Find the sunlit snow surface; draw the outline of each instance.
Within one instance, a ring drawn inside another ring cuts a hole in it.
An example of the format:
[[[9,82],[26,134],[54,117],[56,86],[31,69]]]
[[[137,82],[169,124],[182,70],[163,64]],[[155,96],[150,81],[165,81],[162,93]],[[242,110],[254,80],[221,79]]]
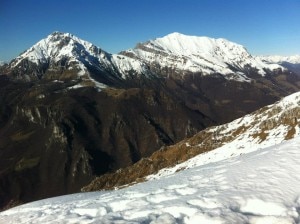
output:
[[[0,223],[153,223],[266,223],[299,223],[300,217],[300,137],[281,144],[217,162],[198,166],[157,179],[119,190],[108,192],[99,192],[76,194],[39,201],[14,208],[0,213]]]

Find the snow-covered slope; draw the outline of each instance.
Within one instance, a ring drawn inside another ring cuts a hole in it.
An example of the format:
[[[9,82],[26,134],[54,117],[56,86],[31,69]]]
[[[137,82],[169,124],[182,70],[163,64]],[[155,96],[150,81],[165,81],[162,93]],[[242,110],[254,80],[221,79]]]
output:
[[[248,80],[247,75],[247,68],[250,67],[258,70],[258,74],[265,75],[267,70],[282,69],[282,67],[276,64],[268,64],[263,62],[258,58],[252,57],[243,46],[224,39],[215,39],[207,37],[188,36],[178,33],[173,33],[164,37],[153,40],[137,45],[137,47],[121,53],[144,61],[149,64],[159,64],[162,69],[166,67],[187,72],[201,72],[204,74],[208,74],[219,73],[225,75],[226,78],[231,79],[235,79],[240,81],[244,81]],[[234,74],[238,74],[238,76],[230,76]]]
[[[58,197],[26,204],[0,213],[0,223],[122,223],[136,223],[169,224],[182,223],[186,224],[195,223],[248,223],[252,224],[269,223],[283,223],[288,224],[299,223],[300,217],[300,177],[299,173],[300,165],[300,137],[281,144],[260,150],[242,156],[204,165],[197,165],[190,169],[179,172],[171,176],[161,178],[116,191],[84,193]]]
[[[197,165],[201,165],[226,159],[237,156],[281,143],[289,139],[300,136],[300,91],[284,98],[276,103],[265,107],[251,114],[250,114],[226,124],[209,128],[197,134],[191,138],[178,143],[177,147],[187,147],[190,151],[204,148],[216,150],[201,154],[187,161],[170,168],[162,169],[156,174],[148,176],[147,179],[153,179],[172,174],[179,170],[186,169]]]

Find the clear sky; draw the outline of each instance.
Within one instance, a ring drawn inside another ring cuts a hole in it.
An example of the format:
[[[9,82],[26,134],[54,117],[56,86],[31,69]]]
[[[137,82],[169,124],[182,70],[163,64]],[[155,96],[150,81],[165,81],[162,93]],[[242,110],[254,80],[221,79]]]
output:
[[[173,32],[178,32],[189,35],[206,36],[216,38],[222,37],[245,46],[252,55],[265,55],[274,54],[287,55],[300,54],[300,0],[0,0],[0,60],[9,61],[34,44],[54,31],[68,32],[92,43],[111,53],[116,53],[122,50],[134,47],[137,43],[164,36]]]

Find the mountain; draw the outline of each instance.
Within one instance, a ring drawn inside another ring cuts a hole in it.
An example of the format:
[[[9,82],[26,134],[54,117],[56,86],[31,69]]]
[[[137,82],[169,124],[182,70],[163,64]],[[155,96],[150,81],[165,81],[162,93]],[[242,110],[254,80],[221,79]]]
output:
[[[136,48],[121,52],[121,54],[143,61],[153,67],[153,70],[163,73],[166,68],[181,76],[190,73],[202,73],[203,75],[218,74],[223,76],[227,79],[232,79],[236,81],[250,81],[249,73],[249,69],[253,69],[257,71],[257,73],[263,76],[268,71],[279,70],[284,68],[277,64],[268,64],[263,62],[258,58],[252,57],[243,46],[221,38],[217,39],[206,37],[189,36],[178,33],[173,33],[163,37],[143,43],[137,45]]]
[[[76,78],[81,77],[86,79],[95,78],[104,84],[115,85],[118,80],[125,79],[130,75],[150,75],[151,73],[168,76],[172,73],[177,73],[182,76],[188,73],[200,73],[203,75],[219,74],[230,80],[250,82],[252,78],[248,77],[251,69],[260,75],[264,76],[268,71],[283,70],[284,68],[277,64],[264,63],[259,57],[252,57],[243,46],[224,39],[217,39],[206,37],[189,36],[178,33],[173,33],[161,38],[138,44],[136,48],[130,50],[124,51],[119,54],[110,54],[90,43],[68,33],[55,32],[40,41],[20,55],[9,64],[10,72],[19,78],[36,79],[46,78],[55,79],[61,79],[70,78],[71,74]],[[168,72],[164,71],[166,68]]]
[[[268,64],[274,63],[279,64],[284,67],[300,75],[300,55],[286,56],[272,55],[270,56],[260,56],[256,57],[258,58],[266,63],[270,63]]]
[[[99,82],[105,85],[115,83],[120,80],[124,79],[132,73],[142,75],[146,70],[145,65],[136,60],[128,58],[124,56],[113,55],[108,53],[92,44],[68,33],[54,32],[34,45],[9,63],[8,67],[4,73],[14,76],[18,79],[34,80],[41,79],[57,79],[61,80],[68,79],[82,79],[87,83],[97,85]],[[98,81],[97,83],[94,79]]]
[[[205,165],[205,164],[231,158],[236,156],[279,144],[287,140],[300,136],[300,91],[287,97],[276,103],[262,108],[250,114],[223,125],[211,127],[201,131],[192,137],[184,140],[174,145],[166,147],[157,151],[147,159],[141,160],[132,166],[119,170],[112,174],[106,174],[96,179],[83,189],[85,191],[92,191],[104,189],[111,189],[146,180],[159,178],[163,176],[172,174],[184,169],[198,165]],[[188,163],[183,162],[189,159]]]
[[[55,32],[39,42],[6,65],[0,67],[0,146],[0,208],[9,207],[18,204],[49,197],[77,192],[97,177],[132,165],[147,158],[156,152],[192,136],[208,127],[227,123],[300,90],[300,76],[278,65],[267,65],[249,55],[242,46],[220,39],[190,37],[179,34],[172,34],[143,44],[139,44],[137,48],[117,54],[111,54],[71,34]],[[167,40],[176,35],[182,48]],[[141,49],[150,43],[156,44],[151,51]],[[207,71],[203,63],[203,56],[207,57]],[[188,51],[181,52],[185,44]],[[195,62],[193,69],[188,65]],[[199,52],[192,51],[196,46]]]
[[[216,150],[199,156],[192,161],[185,163],[193,166],[185,170],[179,170],[175,173],[119,190],[76,194],[42,200],[17,207],[0,213],[0,223],[72,223],[76,222],[85,223],[162,223],[166,224],[187,223],[283,223],[291,224],[299,222],[300,212],[300,193],[299,189],[300,179],[299,173],[300,165],[300,156],[299,151],[300,141],[299,137],[270,147],[264,148],[242,155],[229,156],[226,150],[218,150],[219,161],[203,163],[203,158],[208,161],[208,154],[213,159]],[[236,154],[240,154],[241,149],[236,149]],[[272,136],[273,140],[276,140],[276,136]]]

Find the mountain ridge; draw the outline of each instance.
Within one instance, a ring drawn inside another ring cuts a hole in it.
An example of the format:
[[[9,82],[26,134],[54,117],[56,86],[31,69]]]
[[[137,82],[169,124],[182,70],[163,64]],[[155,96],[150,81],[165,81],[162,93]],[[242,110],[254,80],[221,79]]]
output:
[[[189,36],[175,32],[160,38],[148,41],[144,43],[138,44],[136,48],[123,51],[118,54],[111,54],[96,46],[69,33],[64,33],[56,31],[41,40],[9,63],[10,68],[16,68],[21,62],[26,60],[42,67],[37,72],[45,71],[48,67],[52,70],[51,63],[57,66],[64,67],[68,70],[77,70],[77,74],[80,76],[90,73],[89,68],[104,73],[114,73],[113,79],[126,79],[130,73],[135,73],[135,75],[150,75],[157,72],[151,68],[151,64],[157,64],[162,68],[166,67],[177,70],[181,73],[202,73],[203,75],[214,74],[221,74],[227,79],[232,79],[238,81],[245,81],[249,82],[252,78],[248,77],[249,68],[256,70],[258,74],[264,76],[268,70],[272,71],[280,69],[284,71],[284,67],[277,64],[265,63],[258,57],[254,57],[249,54],[244,46],[234,43],[222,38],[217,39],[206,37]]]

